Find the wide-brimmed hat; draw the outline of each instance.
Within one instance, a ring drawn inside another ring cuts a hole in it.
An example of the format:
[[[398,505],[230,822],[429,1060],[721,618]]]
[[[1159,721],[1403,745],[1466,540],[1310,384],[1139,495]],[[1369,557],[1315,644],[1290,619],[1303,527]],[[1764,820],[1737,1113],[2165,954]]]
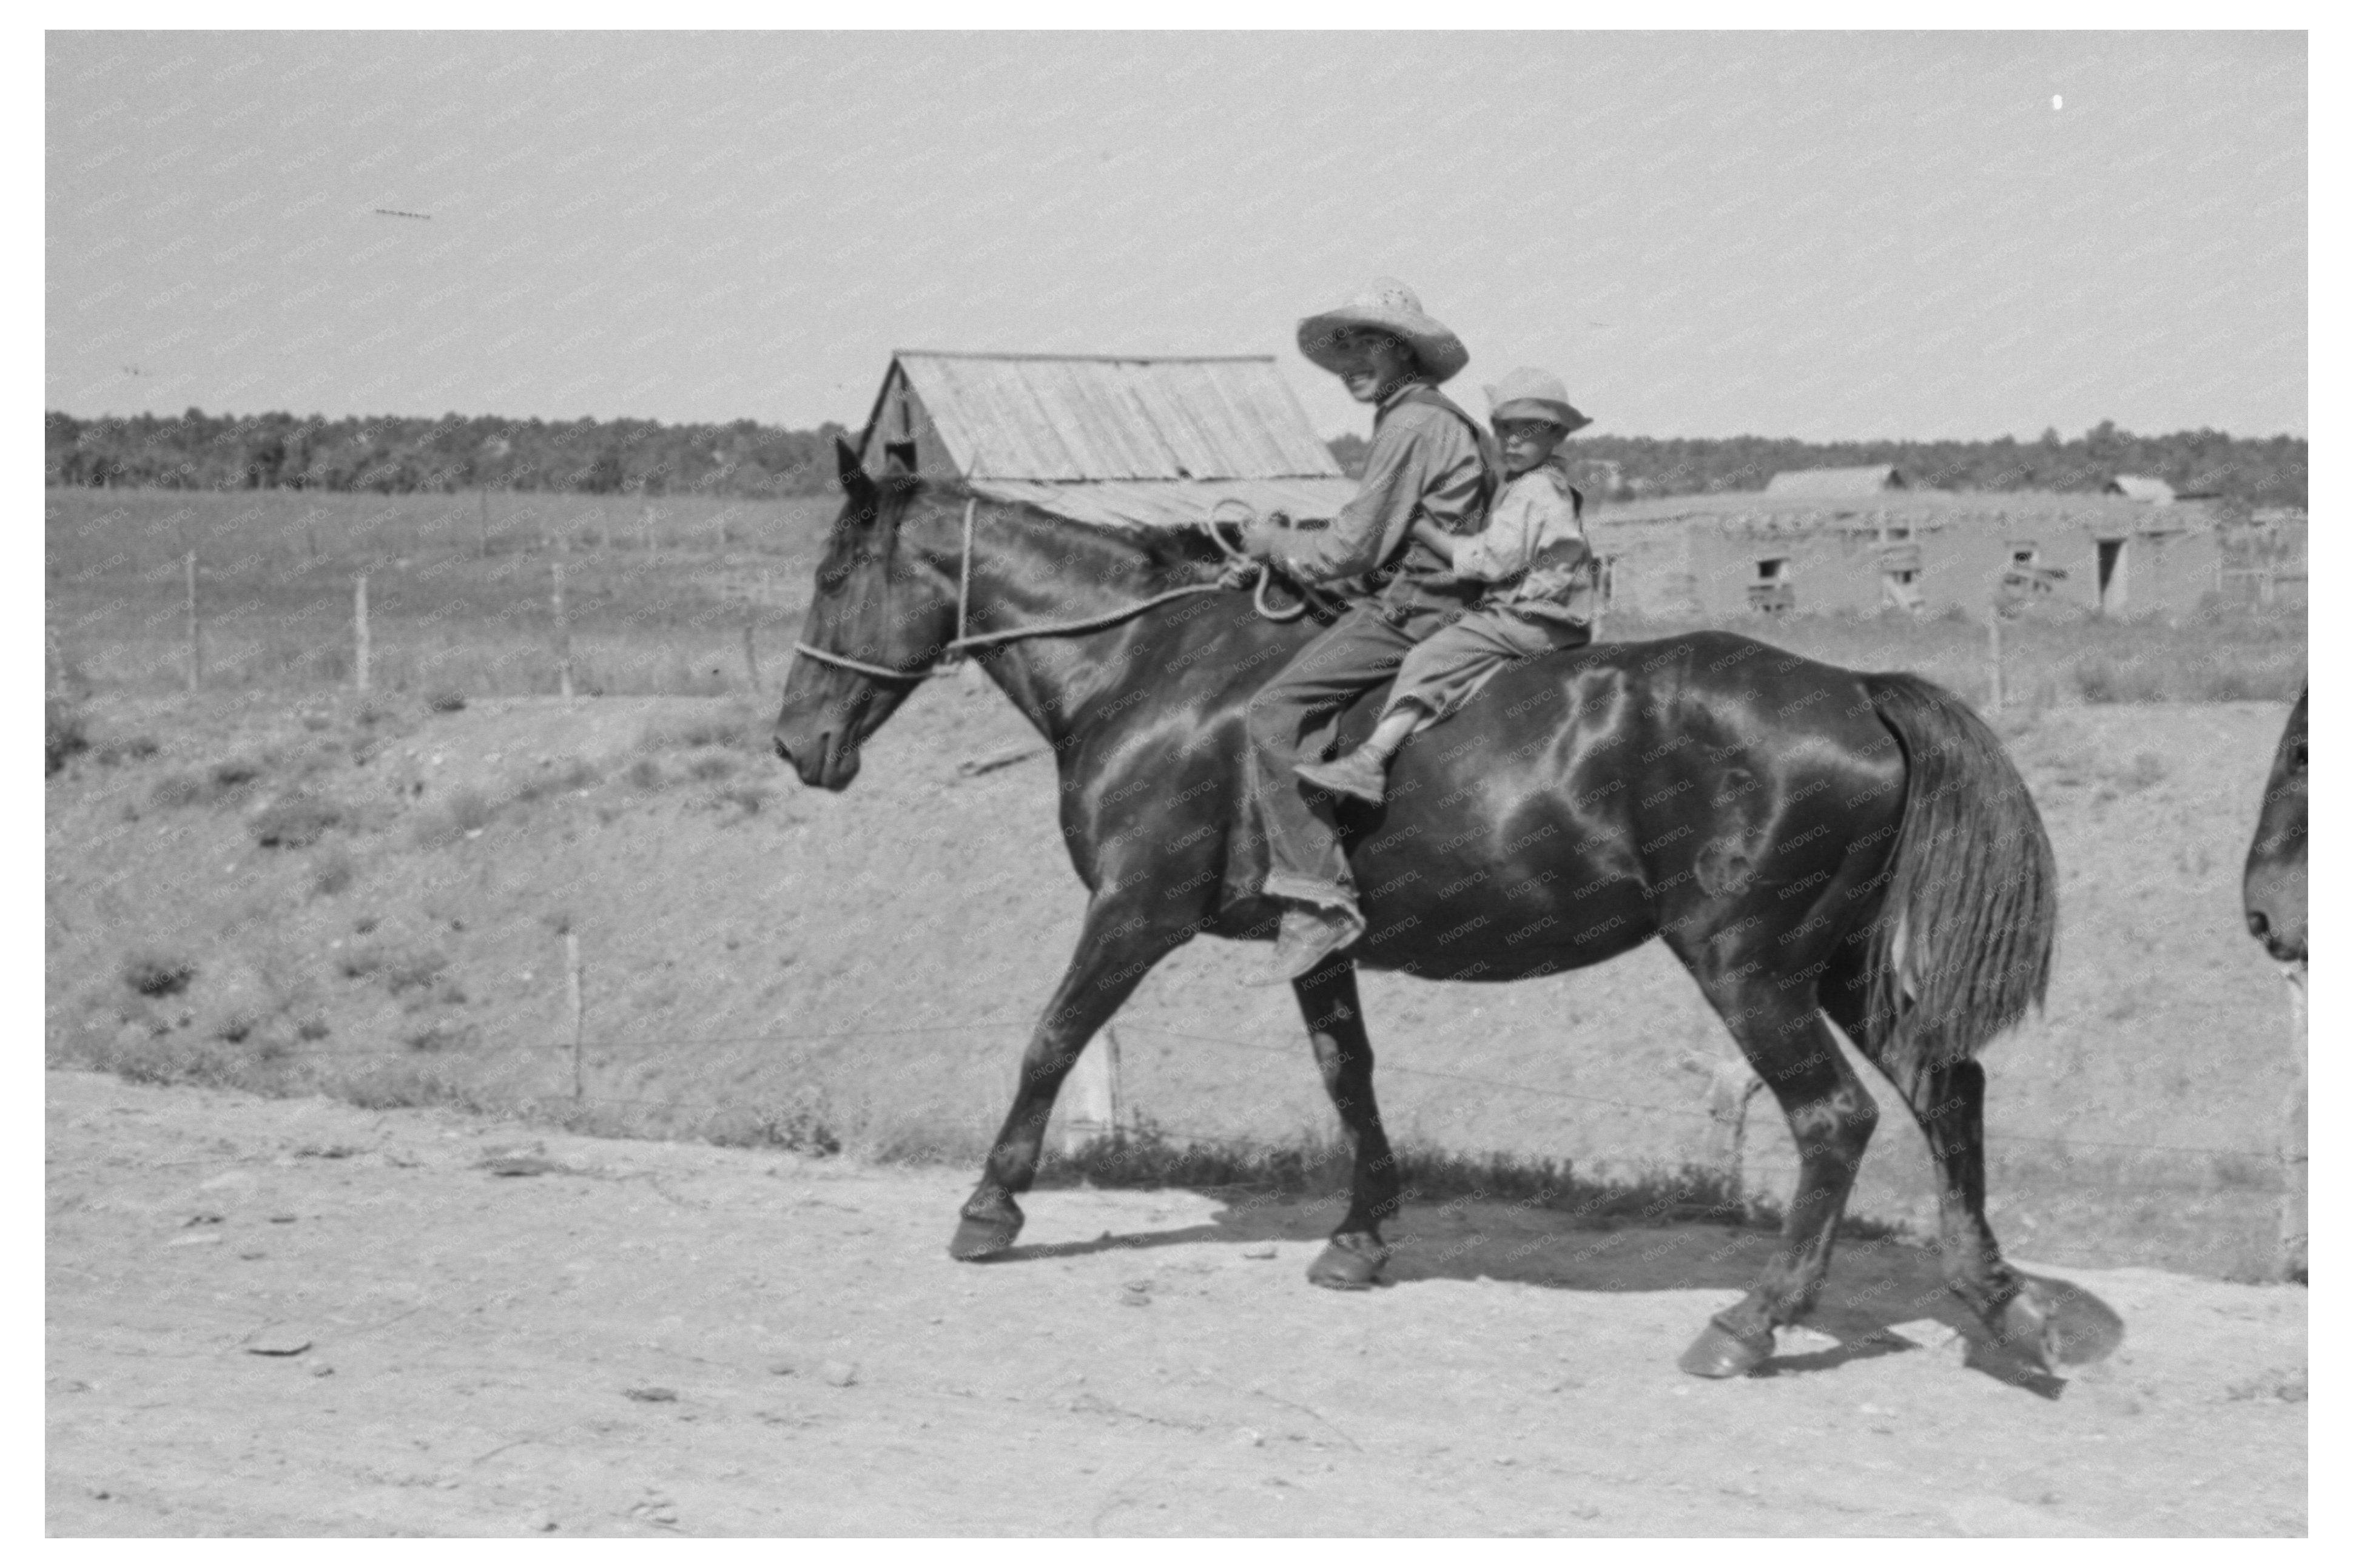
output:
[[[1548,373],[1530,367],[1516,367],[1498,383],[1485,386],[1493,420],[1545,420],[1573,432],[1593,422],[1569,402],[1563,381]]]
[[[1301,353],[1322,368],[1338,373],[1345,363],[1336,351],[1339,336],[1350,331],[1377,330],[1395,336],[1411,347],[1420,369],[1437,382],[1448,381],[1466,365],[1471,356],[1454,333],[1425,312],[1415,292],[1394,278],[1377,278],[1339,308],[1302,320],[1297,331]]]

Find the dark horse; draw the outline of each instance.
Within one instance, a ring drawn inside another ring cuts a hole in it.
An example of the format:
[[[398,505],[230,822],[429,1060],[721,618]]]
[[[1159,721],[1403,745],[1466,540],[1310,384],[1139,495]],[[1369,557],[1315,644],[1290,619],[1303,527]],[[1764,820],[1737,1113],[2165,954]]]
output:
[[[1355,964],[1446,979],[1510,980],[1593,965],[1658,936],[1684,964],[1787,1115],[1803,1160],[1779,1249],[1747,1298],[1715,1318],[1682,1359],[1686,1371],[1720,1377],[1754,1368],[1820,1290],[1841,1213],[1879,1112],[1834,1041],[1832,1021],[1885,1073],[1923,1128],[1941,1172],[1943,1257],[1948,1284],[2000,1341],[2056,1360],[2061,1296],[2007,1265],[1984,1218],[1981,1047],[2043,996],[2055,920],[2053,860],[2036,810],[1992,732],[1956,699],[1916,677],[1838,670],[1730,634],[1706,633],[1557,654],[1504,673],[1471,708],[1400,752],[1386,805],[1337,811],[1368,928],[1357,947],[1293,985],[1323,1077],[1352,1148],[1349,1205],[1310,1279],[1339,1288],[1369,1286],[1388,1255],[1378,1233],[1401,1189],[1378,1115]],[[846,503],[833,526],[775,732],[777,750],[807,784],[839,790],[856,776],[860,749],[945,652],[963,645],[1053,747],[1060,773],[1061,832],[1091,898],[1075,954],[1026,1048],[1016,1097],[950,1248],[959,1259],[986,1258],[1013,1244],[1057,1090],[1077,1056],[1156,963],[1194,936],[1269,937],[1277,913],[1228,869],[1252,855],[1242,782],[1245,705],[1316,628],[1263,619],[1242,593],[1206,591],[1137,607],[1205,581],[1216,553],[1195,535],[1127,537],[910,480],[872,481],[842,448]],[[1351,738],[1370,724],[1362,704],[1344,728]]]
[[[2307,879],[2306,858],[2307,786],[2306,731],[2308,689],[2300,692],[2275,752],[2265,789],[2262,809],[2246,863],[2242,886],[2243,905],[2249,931],[2280,962],[2301,963],[2307,962]]]
[[[2308,1093],[2306,1069],[2306,1027],[2303,991],[2308,963],[2306,834],[2308,805],[2306,725],[2308,689],[2301,691],[2276,748],[2242,880],[2242,902],[2249,931],[2284,967],[2295,989],[2295,1073],[2285,1109],[2280,1149],[2284,1184],[2278,1258],[2282,1277],[2300,1282],[2308,1279]]]

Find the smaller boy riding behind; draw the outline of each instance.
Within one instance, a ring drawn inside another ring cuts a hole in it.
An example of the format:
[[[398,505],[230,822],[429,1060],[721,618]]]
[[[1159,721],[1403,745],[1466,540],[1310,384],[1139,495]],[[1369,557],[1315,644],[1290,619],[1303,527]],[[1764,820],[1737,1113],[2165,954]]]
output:
[[[1411,534],[1450,562],[1456,577],[1493,584],[1472,611],[1406,652],[1373,735],[1358,748],[1328,763],[1298,764],[1297,776],[1329,791],[1377,804],[1384,796],[1388,764],[1407,736],[1457,712],[1503,668],[1548,652],[1584,645],[1590,640],[1594,605],[1590,551],[1581,526],[1581,500],[1555,451],[1562,438],[1591,422],[1569,404],[1562,382],[1542,372],[1523,367],[1486,388],[1506,479],[1482,533],[1458,537],[1418,519]]]

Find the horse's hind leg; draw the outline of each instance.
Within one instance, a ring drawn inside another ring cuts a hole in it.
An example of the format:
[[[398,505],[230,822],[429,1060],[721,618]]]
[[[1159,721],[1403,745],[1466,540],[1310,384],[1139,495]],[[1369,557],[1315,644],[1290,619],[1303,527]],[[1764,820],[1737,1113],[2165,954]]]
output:
[[[1984,1111],[1987,1076],[1973,1058],[1934,1068],[1892,1056],[1866,1032],[1860,973],[1841,964],[1825,977],[1822,993],[1825,1010],[1902,1092],[1925,1136],[1938,1173],[1941,1261],[1947,1287],[1997,1340],[2052,1368],[2065,1349],[2060,1304],[2011,1268],[2003,1257],[1985,1215]]]
[[[1133,992],[1151,967],[1191,935],[1190,928],[1168,929],[1166,914],[1143,911],[1131,900],[1091,905],[1076,952],[1024,1052],[1014,1102],[994,1144],[976,1188],[961,1210],[961,1221],[949,1247],[952,1258],[971,1262],[1010,1247],[1025,1222],[1015,1195],[1030,1189],[1039,1163],[1045,1128],[1060,1087],[1081,1052]]]
[[[1904,1093],[1924,1131],[1939,1174],[1940,1247],[1947,1289],[1981,1321],[1997,1342],[2050,1370],[2073,1357],[2061,1303],[2011,1268],[2002,1256],[1985,1215],[1983,1112],[1986,1078],[1982,1067],[1973,1059],[1937,1068],[1900,1070],[1891,1075]],[[2103,1325],[2092,1324],[2084,1338],[2096,1340]]]
[[[1779,1100],[1802,1161],[1796,1189],[1786,1215],[1780,1245],[1757,1284],[1742,1301],[1716,1316],[1678,1362],[1683,1371],[1702,1376],[1728,1377],[1749,1372],[1772,1353],[1774,1328],[1799,1321],[1812,1307],[1826,1275],[1839,1220],[1878,1116],[1875,1103],[1847,1064],[1808,984],[1787,987],[1767,975],[1712,978],[1694,964],[1695,976],[1761,1079]]]
[[[1393,1214],[1398,1201],[1399,1179],[1379,1116],[1373,1089],[1373,1054],[1365,1026],[1353,962],[1338,958],[1293,983],[1321,1074],[1351,1148],[1351,1175],[1347,1208],[1325,1248],[1308,1270],[1311,1282],[1334,1289],[1361,1289],[1372,1286],[1389,1254],[1378,1233],[1379,1223]]]

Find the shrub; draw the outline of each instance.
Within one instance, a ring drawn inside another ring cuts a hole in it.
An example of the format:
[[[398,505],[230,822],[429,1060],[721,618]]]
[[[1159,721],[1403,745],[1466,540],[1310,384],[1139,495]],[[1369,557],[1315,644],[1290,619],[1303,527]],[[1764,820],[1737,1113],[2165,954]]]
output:
[[[470,1047],[477,1040],[480,1032],[476,1025],[437,1020],[401,1037],[403,1042],[410,1050],[421,1052],[440,1052]]]
[[[446,956],[430,951],[407,952],[389,959],[384,964],[384,975],[388,990],[396,995],[406,990],[430,986],[448,963]]]
[[[176,773],[158,781],[151,792],[150,798],[153,805],[164,808],[174,808],[195,804],[205,799],[208,793],[204,780],[196,775]]]
[[[256,759],[240,756],[216,763],[210,771],[209,779],[215,789],[225,794],[243,788],[260,777],[264,771],[263,764]]]
[[[445,808],[457,826],[462,831],[471,831],[487,826],[494,813],[494,807],[482,792],[470,785],[452,791],[447,798]]]
[[[723,752],[709,752],[697,756],[691,761],[687,769],[690,778],[699,782],[709,782],[732,776],[738,769],[739,763],[733,756]]]
[[[356,864],[351,854],[339,845],[331,845],[315,858],[312,869],[311,889],[315,896],[332,897],[345,891],[355,878]]]
[[[664,781],[663,770],[650,758],[641,757],[633,763],[624,775],[627,782],[633,787],[642,790],[652,790],[659,787]]]
[[[258,845],[267,847],[308,847],[346,820],[343,809],[334,802],[297,791],[281,797],[255,816],[249,827]]]
[[[103,743],[93,749],[93,758],[101,764],[110,766],[149,759],[160,753],[160,744],[153,736],[138,735]]]
[[[440,689],[428,693],[424,700],[427,710],[436,713],[452,713],[463,710],[467,707],[468,700],[463,693],[448,689]]]
[[[783,1104],[754,1104],[740,1121],[731,1120],[709,1131],[709,1141],[724,1146],[774,1148],[821,1157],[838,1154],[843,1146],[839,1138],[828,1123],[825,1098],[821,1090],[805,1088],[793,1093]]]
[[[45,734],[46,774],[56,774],[70,757],[88,749],[89,743],[83,719],[77,710],[61,699],[48,698],[45,704]]]
[[[2073,674],[2080,695],[2088,703],[2148,702],[2162,700],[2163,685],[2160,673],[2146,660],[2127,660],[2121,663],[2104,652],[2094,652],[2081,656],[2075,662]]]
[[[161,997],[184,992],[197,972],[195,964],[185,958],[152,950],[141,950],[125,958],[121,973],[123,980],[137,994],[150,997]]]
[[[757,786],[746,784],[717,792],[712,798],[714,806],[735,805],[746,816],[757,815],[769,799],[769,792]]]
[[[394,954],[380,942],[359,942],[343,950],[335,962],[336,971],[345,979],[363,979],[378,973],[393,961]]]
[[[716,747],[758,752],[764,743],[761,725],[750,715],[742,711],[702,712],[685,717],[659,719],[648,724],[640,738],[639,749],[646,752]]]
[[[413,831],[414,841],[421,848],[443,847],[487,826],[496,809],[480,790],[465,785],[449,793],[440,809],[421,816]]]
[[[516,791],[513,799],[521,804],[531,804],[554,794],[590,788],[602,782],[602,776],[594,766],[584,759],[573,758],[560,772],[529,781]]]

